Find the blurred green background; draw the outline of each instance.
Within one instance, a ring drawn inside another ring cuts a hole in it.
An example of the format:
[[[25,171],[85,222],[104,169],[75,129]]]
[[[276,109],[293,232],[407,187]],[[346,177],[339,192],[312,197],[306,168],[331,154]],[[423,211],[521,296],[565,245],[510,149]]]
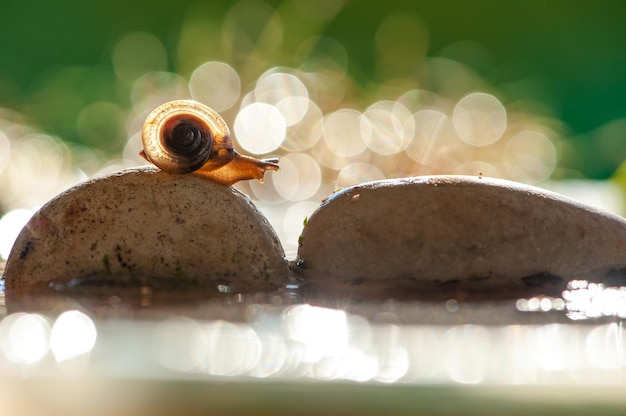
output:
[[[563,155],[560,165],[592,178],[608,178],[626,155],[626,46],[626,2],[618,0],[586,1],[578,0],[444,1],[338,1],[270,0],[261,4],[259,13],[269,10],[280,13],[282,21],[282,41],[275,47],[268,47],[265,65],[293,65],[299,42],[305,37],[316,34],[332,37],[346,48],[348,55],[348,71],[365,95],[388,74],[378,66],[374,44],[375,30],[385,17],[397,13],[414,13],[421,19],[428,34],[427,55],[432,56],[447,54],[468,64],[510,101],[524,100],[536,104],[535,109],[563,121],[567,127],[566,137],[574,146],[574,152]],[[81,109],[93,102],[108,101],[128,106],[128,86],[120,82],[113,69],[112,54],[115,43],[129,32],[140,31],[155,35],[167,49],[166,69],[186,75],[203,60],[221,59],[235,64],[242,58],[233,54],[226,56],[221,47],[220,26],[235,3],[227,1],[199,2],[195,0],[86,2],[75,0],[58,1],[2,1],[0,8],[0,106],[17,110],[25,116],[27,122],[68,141],[86,141],[77,133],[76,120]],[[208,25],[194,47],[206,54],[189,63],[179,49],[189,25],[198,22]],[[465,55],[462,48],[446,49],[460,41],[478,42],[483,48]],[[115,151],[119,140],[108,143],[87,143],[109,152]],[[606,132],[597,130],[614,120],[621,120]]]

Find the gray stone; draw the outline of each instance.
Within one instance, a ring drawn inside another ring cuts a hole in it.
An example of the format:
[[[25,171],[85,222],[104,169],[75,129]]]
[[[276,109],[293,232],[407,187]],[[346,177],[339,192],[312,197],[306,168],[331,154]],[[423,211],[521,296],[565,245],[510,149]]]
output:
[[[377,298],[392,297],[407,298],[468,297],[521,295],[534,292],[559,294],[569,279],[582,279],[617,284],[626,282],[626,220],[584,205],[566,197],[537,188],[503,180],[463,176],[434,176],[380,181],[355,186],[333,194],[312,214],[303,231],[297,259],[297,271],[310,286],[356,297]]]
[[[288,268],[280,242],[266,219],[245,195],[232,188],[192,175],[172,175],[150,167],[122,171],[78,185],[51,200],[35,214],[21,232],[8,259],[4,273],[7,296],[42,290],[62,290],[79,285],[130,284],[212,291],[264,291],[284,285],[288,275]]]

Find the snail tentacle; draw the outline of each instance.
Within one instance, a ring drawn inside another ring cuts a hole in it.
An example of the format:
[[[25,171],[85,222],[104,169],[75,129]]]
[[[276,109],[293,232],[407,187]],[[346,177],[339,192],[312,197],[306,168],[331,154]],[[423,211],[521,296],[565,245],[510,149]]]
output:
[[[241,180],[246,180],[257,179],[262,181],[266,170],[279,171],[278,159],[268,159],[260,160],[234,152],[233,158],[229,163],[225,164],[218,168],[211,168],[206,165],[194,172],[194,174],[205,177],[219,183],[229,186]]]

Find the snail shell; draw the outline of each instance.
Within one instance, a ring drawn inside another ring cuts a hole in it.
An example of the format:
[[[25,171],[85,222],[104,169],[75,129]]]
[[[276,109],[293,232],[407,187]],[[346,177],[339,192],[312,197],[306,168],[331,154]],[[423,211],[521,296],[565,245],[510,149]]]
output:
[[[177,100],[160,105],[149,114],[143,126],[142,137],[143,149],[140,155],[164,171],[176,174],[193,173],[225,185],[231,185],[241,180],[256,179],[262,180],[265,170],[278,170],[278,159],[260,160],[238,154],[233,148],[229,128],[221,116],[209,107],[191,100]]]

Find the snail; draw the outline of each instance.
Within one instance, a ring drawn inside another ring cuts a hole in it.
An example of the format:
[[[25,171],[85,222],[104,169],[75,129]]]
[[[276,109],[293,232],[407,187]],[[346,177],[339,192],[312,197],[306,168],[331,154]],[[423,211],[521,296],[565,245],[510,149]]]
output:
[[[210,108],[198,102],[190,100],[178,100],[165,103],[153,110],[147,117],[143,127],[142,135],[143,149],[139,154],[144,158],[164,171],[176,174],[193,173],[207,178],[215,182],[229,186],[241,180],[256,179],[262,181],[266,170],[279,170],[278,159],[268,159],[260,160],[239,154],[233,148],[229,128],[221,116]]]

